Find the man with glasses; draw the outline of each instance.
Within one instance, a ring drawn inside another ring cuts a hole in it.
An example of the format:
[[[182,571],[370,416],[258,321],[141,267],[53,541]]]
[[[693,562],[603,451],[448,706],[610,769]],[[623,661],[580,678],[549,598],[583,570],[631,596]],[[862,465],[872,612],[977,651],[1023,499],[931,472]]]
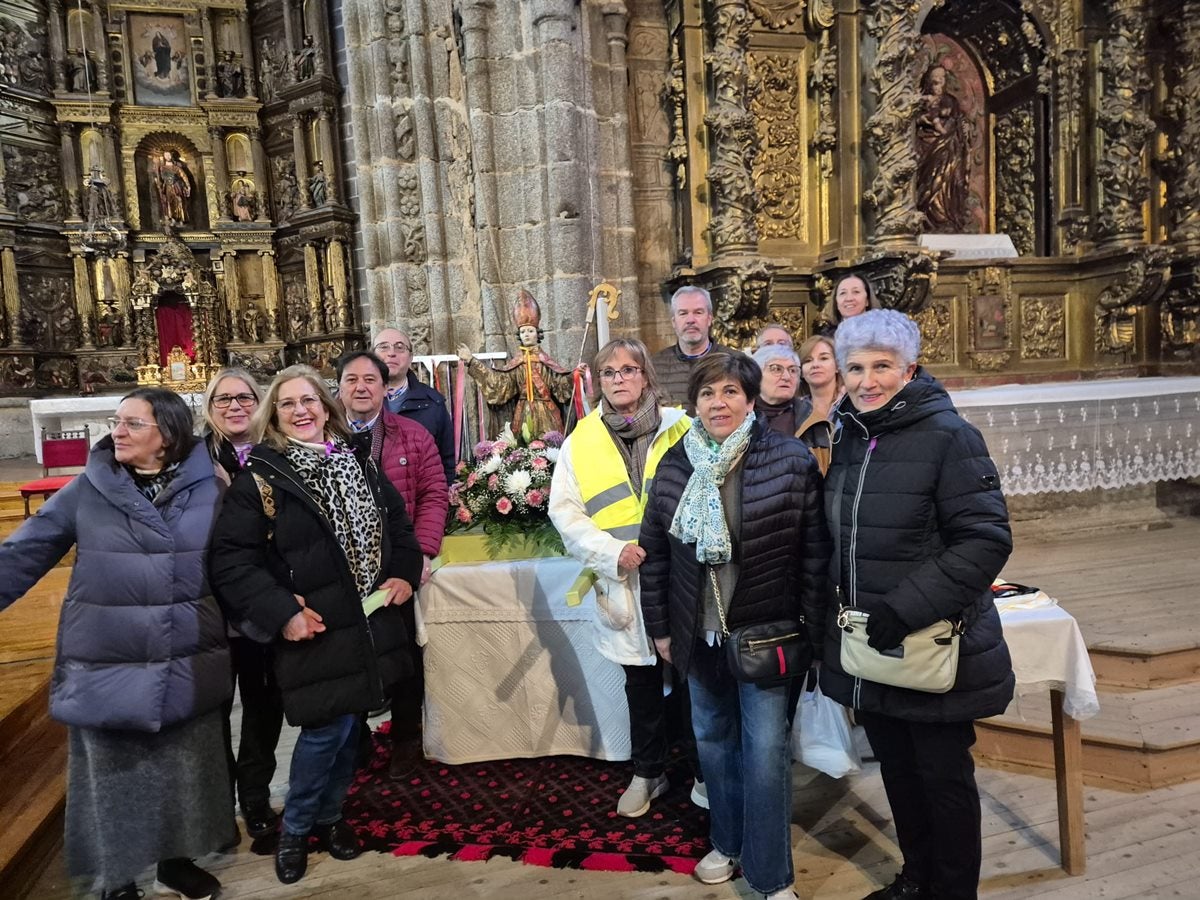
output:
[[[435,389],[420,382],[411,370],[412,356],[412,342],[408,335],[396,328],[385,328],[376,335],[372,347],[373,352],[387,365],[388,371],[385,404],[389,411],[412,420],[423,426],[433,437],[438,449],[447,484],[454,482],[455,452],[452,425],[444,397]]]
[[[711,327],[713,320],[711,297],[707,290],[699,286],[685,285],[675,291],[670,301],[672,327],[678,340],[655,354],[653,360],[665,401],[670,404],[684,407],[690,416],[696,412],[687,399],[689,377],[694,364],[711,352],[738,354],[737,350],[717,343],[711,339]]]

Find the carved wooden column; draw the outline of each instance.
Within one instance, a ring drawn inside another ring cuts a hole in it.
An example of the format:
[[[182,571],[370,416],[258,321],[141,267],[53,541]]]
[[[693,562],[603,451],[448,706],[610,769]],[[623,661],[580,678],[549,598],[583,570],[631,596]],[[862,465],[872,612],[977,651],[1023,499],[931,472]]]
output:
[[[251,144],[252,162],[254,169],[256,190],[258,194],[258,200],[255,221],[264,221],[270,218],[269,166],[263,145],[261,129],[256,128],[248,128],[247,133]]]
[[[709,135],[710,159],[705,179],[709,182],[711,218],[707,232],[714,257],[727,253],[753,252],[757,249],[759,197],[753,183],[752,173],[759,146],[754,120],[749,108],[752,92],[747,54],[751,19],[745,0],[712,0],[708,12],[709,49],[704,58],[711,82],[711,100],[705,120]]]
[[[919,66],[921,43],[917,20],[921,4],[905,0],[878,0],[869,14],[867,31],[877,44],[870,81],[878,103],[862,129],[874,158],[876,173],[863,198],[876,210],[869,237],[875,245],[913,245],[925,218],[916,207],[914,176],[917,168],[916,138],[913,123],[918,102]]]
[[[241,63],[246,93],[246,99],[257,100],[257,80],[255,73],[253,42],[248,15],[246,9],[238,9],[236,13],[238,25],[239,41],[241,48]]]
[[[340,314],[334,316],[339,323],[344,321],[347,328],[353,327],[355,318],[347,291],[347,255],[344,243],[336,237],[329,242],[327,262],[326,283],[333,288],[336,309]]]
[[[211,8],[204,8],[201,12],[201,21],[204,46],[203,50],[205,67],[207,75],[205,99],[217,99],[217,94],[215,89],[217,84],[215,60],[215,51],[214,34],[212,24],[212,18],[213,12]]]
[[[1144,0],[1110,0],[1108,22],[1110,35],[1104,40],[1099,65],[1103,83],[1097,110],[1097,123],[1103,136],[1103,147],[1096,169],[1101,192],[1098,208],[1096,232],[1101,246],[1127,246],[1143,242],[1146,232],[1145,205],[1149,198],[1149,182],[1143,169],[1147,142],[1155,127],[1148,111],[1151,83],[1146,52],[1147,11]]]
[[[82,221],[80,195],[82,185],[79,170],[79,159],[75,139],[77,126],[69,122],[61,122],[59,126],[60,134],[63,175],[67,193],[69,211],[66,221],[78,222]]]
[[[338,202],[337,188],[339,177],[336,154],[336,147],[331,120],[333,111],[327,107],[321,107],[317,113],[317,134],[321,161],[323,162],[326,176],[326,199],[329,204]]]
[[[71,251],[74,276],[74,287],[77,315],[84,349],[94,349],[94,342],[92,336],[92,324],[94,319],[95,307],[91,285],[91,280],[86,257],[81,251]]]
[[[294,9],[297,4],[292,0],[282,0],[281,6],[285,41],[287,51],[287,64],[294,67],[293,55],[299,47],[299,43],[295,37]]]
[[[224,249],[220,253],[223,263],[225,291],[225,303],[231,319],[240,329],[241,301],[241,289],[237,255],[236,251]]]
[[[51,77],[51,90],[69,91],[70,85],[66,72],[66,55],[64,31],[64,14],[61,0],[50,0],[48,9],[49,29],[49,70]]]
[[[301,202],[301,209],[311,209],[313,205],[311,192],[308,185],[308,180],[310,173],[310,167],[308,155],[305,117],[303,113],[294,113],[292,117],[293,125],[293,147],[295,167]]]
[[[212,152],[214,173],[217,195],[217,204],[219,212],[218,220],[222,222],[232,222],[231,211],[229,207],[229,174],[225,143],[224,129],[218,126],[210,126],[208,130]]]
[[[19,327],[20,321],[20,300],[18,276],[13,246],[6,245],[0,248],[0,282],[2,282],[3,299],[8,325],[8,346],[22,349],[25,345],[21,339]]]
[[[325,333],[326,327],[321,294],[321,279],[317,249],[313,241],[303,244],[303,251],[305,267],[305,282],[310,316],[309,334]]]
[[[117,218],[124,218],[126,208],[124,186],[120,171],[117,129],[111,124],[105,123],[97,126],[103,137],[102,143],[105,174],[109,181],[109,187],[119,214]]]
[[[266,307],[267,327],[266,341],[276,341],[280,339],[279,328],[280,286],[275,254],[273,250],[259,250],[263,280],[264,302]]]
[[[1200,0],[1185,0],[1179,21],[1180,79],[1169,102],[1176,126],[1171,152],[1171,177],[1168,189],[1173,215],[1171,238],[1177,243],[1189,245],[1193,253],[1200,254]]]
[[[7,205],[7,190],[5,187],[7,180],[7,171],[2,152],[0,152],[0,212],[7,213],[12,212]]]
[[[109,68],[110,64],[107,52],[107,38],[102,15],[99,10],[93,7],[93,34],[88,43],[93,47],[98,91],[106,93],[109,89]]]

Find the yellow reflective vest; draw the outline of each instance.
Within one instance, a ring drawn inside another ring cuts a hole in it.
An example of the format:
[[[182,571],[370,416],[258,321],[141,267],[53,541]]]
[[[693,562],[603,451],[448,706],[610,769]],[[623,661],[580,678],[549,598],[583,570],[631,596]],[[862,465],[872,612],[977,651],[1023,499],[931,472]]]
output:
[[[648,451],[640,497],[635,493],[626,470],[625,464],[612,435],[601,419],[598,407],[578,423],[571,436],[572,466],[587,514],[596,526],[619,540],[633,541],[637,539],[644,510],[658,463],[667,450],[686,433],[691,424],[690,418],[683,416],[655,436]]]

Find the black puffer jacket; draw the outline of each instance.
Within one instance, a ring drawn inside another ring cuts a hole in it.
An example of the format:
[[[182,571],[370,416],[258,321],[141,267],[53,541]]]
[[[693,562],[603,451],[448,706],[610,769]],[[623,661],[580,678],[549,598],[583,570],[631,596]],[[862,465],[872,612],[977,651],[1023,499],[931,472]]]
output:
[[[870,611],[889,604],[909,628],[916,631],[942,619],[962,619],[964,626],[956,684],[949,693],[935,694],[892,687],[848,676],[840,667],[840,632],[836,626],[837,598],[831,599],[820,685],[827,695],[845,705],[906,720],[935,722],[966,721],[1002,713],[1011,699],[1015,677],[989,586],[1011,553],[1011,531],[996,468],[977,429],[958,416],[945,389],[921,369],[886,407],[863,414],[846,401],[837,411],[838,429],[825,488],[826,513],[839,555],[842,602]]]
[[[739,578],[728,608],[727,622],[730,629],[749,624],[804,616],[816,659],[821,659],[821,642],[828,590],[826,574],[831,547],[822,509],[821,480],[815,460],[802,443],[769,430],[761,416],[751,430],[750,444],[735,474],[742,478],[742,501]],[[657,469],[638,539],[647,556],[640,569],[641,601],[647,632],[653,638],[671,637],[674,666],[686,677],[700,626],[704,568],[696,560],[694,544],[683,544],[668,532],[682,494],[693,469],[681,440],[668,451]]]
[[[274,635],[275,674],[283,695],[285,716],[291,725],[316,726],[342,714],[363,712],[383,705],[385,689],[411,674],[412,664],[408,632],[401,607],[390,606],[373,613],[368,622],[347,559],[320,507],[286,457],[264,444],[253,449],[244,470],[235,475],[215,526],[209,558],[210,580],[231,621],[246,619],[267,634]],[[423,559],[400,495],[377,472],[374,465],[359,458],[384,522],[380,582],[396,576],[418,586]],[[322,616],[326,630],[308,641],[287,641],[280,635],[284,626],[300,609],[295,593]],[[254,473],[266,480],[274,501],[275,517],[266,514]]]

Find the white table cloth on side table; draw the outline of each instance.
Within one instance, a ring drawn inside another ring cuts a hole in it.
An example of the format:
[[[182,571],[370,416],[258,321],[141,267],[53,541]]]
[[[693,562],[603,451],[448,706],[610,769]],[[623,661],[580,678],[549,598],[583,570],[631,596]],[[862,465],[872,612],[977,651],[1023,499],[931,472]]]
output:
[[[623,669],[597,653],[592,642],[593,593],[577,607],[566,607],[565,595],[580,572],[580,564],[566,557],[447,565],[438,569],[420,592],[418,639],[424,632],[425,702],[424,750],[428,756],[453,765],[485,760],[569,754],[609,760],[628,760],[630,749]]]

